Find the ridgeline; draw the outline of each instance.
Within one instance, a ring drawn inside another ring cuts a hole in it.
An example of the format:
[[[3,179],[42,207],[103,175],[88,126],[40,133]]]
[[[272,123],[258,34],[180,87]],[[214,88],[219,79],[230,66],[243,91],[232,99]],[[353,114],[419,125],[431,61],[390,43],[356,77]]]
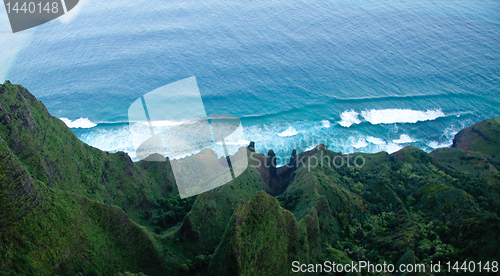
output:
[[[500,119],[496,118],[484,121],[463,130],[457,134],[452,147],[439,149],[429,154],[415,147],[407,147],[393,154],[382,152],[374,154],[355,153],[349,156],[329,151],[323,146],[301,154],[292,153],[290,166],[278,168],[273,164],[272,151],[267,156],[253,152],[254,144],[246,149],[252,164],[241,176],[221,187],[188,199],[180,200],[169,162],[132,162],[127,154],[105,152],[82,143],[63,122],[49,114],[44,105],[24,88],[6,81],[0,88],[0,275],[121,275],[129,272],[150,275],[292,275],[292,261],[298,261],[302,264],[330,262],[343,263],[368,261],[372,263],[413,264],[427,264],[427,271],[420,275],[430,275],[429,263],[464,261],[500,261]],[[359,155],[365,162],[363,167],[353,163]],[[311,157],[318,166],[309,167]]]

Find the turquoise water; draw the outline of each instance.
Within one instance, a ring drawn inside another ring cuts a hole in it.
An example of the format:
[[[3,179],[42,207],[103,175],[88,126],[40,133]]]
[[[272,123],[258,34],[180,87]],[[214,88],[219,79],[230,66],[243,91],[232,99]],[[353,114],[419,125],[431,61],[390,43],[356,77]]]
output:
[[[335,151],[393,152],[407,145],[415,145],[427,151],[449,144],[457,131],[478,121],[500,115],[500,3],[495,1],[394,1],[206,1],[202,3],[183,1],[103,1],[84,0],[71,12],[59,19],[16,35],[10,34],[7,24],[0,22],[0,52],[7,62],[0,72],[14,83],[21,83],[40,99],[54,116],[67,119],[68,124],[81,140],[104,150],[134,152],[128,137],[127,109],[138,97],[164,85],[192,76],[196,77],[207,113],[228,113],[241,117],[245,137],[242,142],[255,141],[257,151],[266,153],[271,148],[285,160],[293,148],[304,150],[322,142]],[[7,16],[3,10],[0,16],[4,22]]]

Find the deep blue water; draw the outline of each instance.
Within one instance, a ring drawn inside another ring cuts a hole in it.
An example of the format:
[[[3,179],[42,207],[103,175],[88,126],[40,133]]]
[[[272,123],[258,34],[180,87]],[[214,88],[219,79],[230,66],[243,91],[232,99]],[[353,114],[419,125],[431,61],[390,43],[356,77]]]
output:
[[[4,78],[26,86],[56,117],[74,120],[83,117],[98,125],[91,128],[72,128],[81,140],[105,150],[134,152],[128,138],[127,112],[129,105],[139,97],[159,87],[195,75],[208,114],[227,113],[241,117],[244,130],[244,141],[256,141],[256,151],[265,152],[274,148],[278,156],[287,157],[293,148],[304,150],[322,142],[335,151],[393,152],[407,145],[415,145],[427,151],[451,144],[451,139],[457,131],[478,121],[500,115],[500,2],[496,1],[398,1],[203,1],[106,1],[82,0],[77,9],[57,20],[19,34],[10,34],[8,26],[0,21],[0,54],[8,61],[1,72]],[[2,11],[0,18],[6,20],[6,13]]]

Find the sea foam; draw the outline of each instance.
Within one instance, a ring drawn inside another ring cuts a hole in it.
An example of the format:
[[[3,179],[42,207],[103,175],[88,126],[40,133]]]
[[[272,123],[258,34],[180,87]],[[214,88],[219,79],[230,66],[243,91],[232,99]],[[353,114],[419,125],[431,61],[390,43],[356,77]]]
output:
[[[379,138],[371,136],[369,136],[365,139],[370,143],[371,143],[375,145],[379,145],[387,143],[385,141]]]
[[[325,121],[297,121],[285,126],[278,124],[268,124],[264,125],[252,124],[244,125],[225,139],[226,148],[231,155],[237,152],[239,148],[247,146],[251,141],[255,141],[255,151],[266,154],[271,148],[278,158],[278,165],[282,165],[289,161],[292,150],[296,149],[298,153],[312,149],[320,144],[324,144],[331,150],[336,152],[349,153],[359,152],[372,153],[383,151],[393,153],[408,145],[420,146],[425,150],[430,151],[435,148],[450,145],[454,136],[463,126],[455,126],[447,128],[441,136],[421,137],[415,133],[400,133],[395,137],[391,134],[372,132],[366,132],[340,127],[325,128]],[[128,125],[99,124],[99,126],[86,130],[80,130],[79,139],[93,146],[110,152],[123,151],[128,153],[134,161],[139,161],[135,157],[135,146],[130,137],[131,133]],[[150,128],[142,124],[138,124],[142,126],[137,134],[142,142],[151,136]],[[209,146],[219,158],[225,155],[221,142],[218,141]],[[153,127],[155,134],[165,131],[168,127],[157,125],[171,125],[171,121],[162,123],[155,123]]]
[[[411,143],[415,142],[410,136],[406,134],[402,134],[399,139],[393,141],[393,143],[400,144]]]
[[[462,129],[466,127],[466,125],[461,124],[463,125],[458,126],[454,125],[449,127],[444,130],[442,135],[440,136],[438,140],[432,140],[427,142],[426,144],[430,149],[434,149],[448,147],[452,146],[456,134]]]
[[[78,119],[72,121],[72,120],[62,117],[64,118],[58,118],[61,120],[70,128],[92,128],[98,125],[92,122],[87,118],[84,118],[82,117]]]
[[[296,128],[290,127],[288,129],[280,133],[278,133],[278,136],[283,137],[288,137],[293,136],[299,133],[298,132],[298,131],[294,129]]]
[[[382,124],[405,123],[415,123],[419,121],[425,121],[434,120],[440,117],[444,117],[445,115],[442,111],[438,109],[434,110],[421,111],[408,109],[386,109],[380,110],[373,109],[369,110],[361,111],[361,114],[364,119],[372,124]]]
[[[364,138],[360,140],[359,140],[353,144],[353,147],[357,149],[362,148],[363,148],[369,145],[369,144],[365,138]]]
[[[328,128],[332,125],[331,124],[329,120],[323,120],[321,121],[322,127],[327,128]]]
[[[349,111],[344,111],[341,115],[341,122],[340,120],[339,124],[344,127],[349,127],[354,124],[358,124],[362,122],[361,121],[358,117],[359,117],[359,113],[354,111],[355,110],[351,110]]]

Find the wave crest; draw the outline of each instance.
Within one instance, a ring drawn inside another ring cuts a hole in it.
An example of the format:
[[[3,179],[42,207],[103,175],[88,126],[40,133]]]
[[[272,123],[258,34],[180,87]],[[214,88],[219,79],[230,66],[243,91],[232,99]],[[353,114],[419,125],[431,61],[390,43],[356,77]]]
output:
[[[409,135],[405,134],[402,134],[399,139],[394,140],[393,143],[400,144],[411,143],[416,142],[416,141],[412,139]]]
[[[379,110],[373,109],[360,112],[363,118],[372,124],[382,124],[405,123],[415,123],[419,121],[425,121],[434,120],[440,117],[444,117],[445,115],[440,109],[423,111],[407,109],[387,109]]]
[[[298,132],[295,128],[291,127],[288,128],[288,129],[280,133],[278,133],[278,136],[283,137],[287,137],[294,136],[299,133]]]
[[[341,122],[340,120],[339,124],[344,127],[349,127],[354,124],[358,124],[362,122],[361,121],[358,117],[359,117],[359,113],[353,110],[349,110],[351,111],[344,111],[341,115]]]
[[[98,124],[96,124],[89,120],[91,119],[81,117],[81,118],[74,120],[73,121],[67,118],[61,117],[63,118],[58,118],[62,121],[70,128],[92,128],[96,126]]]

